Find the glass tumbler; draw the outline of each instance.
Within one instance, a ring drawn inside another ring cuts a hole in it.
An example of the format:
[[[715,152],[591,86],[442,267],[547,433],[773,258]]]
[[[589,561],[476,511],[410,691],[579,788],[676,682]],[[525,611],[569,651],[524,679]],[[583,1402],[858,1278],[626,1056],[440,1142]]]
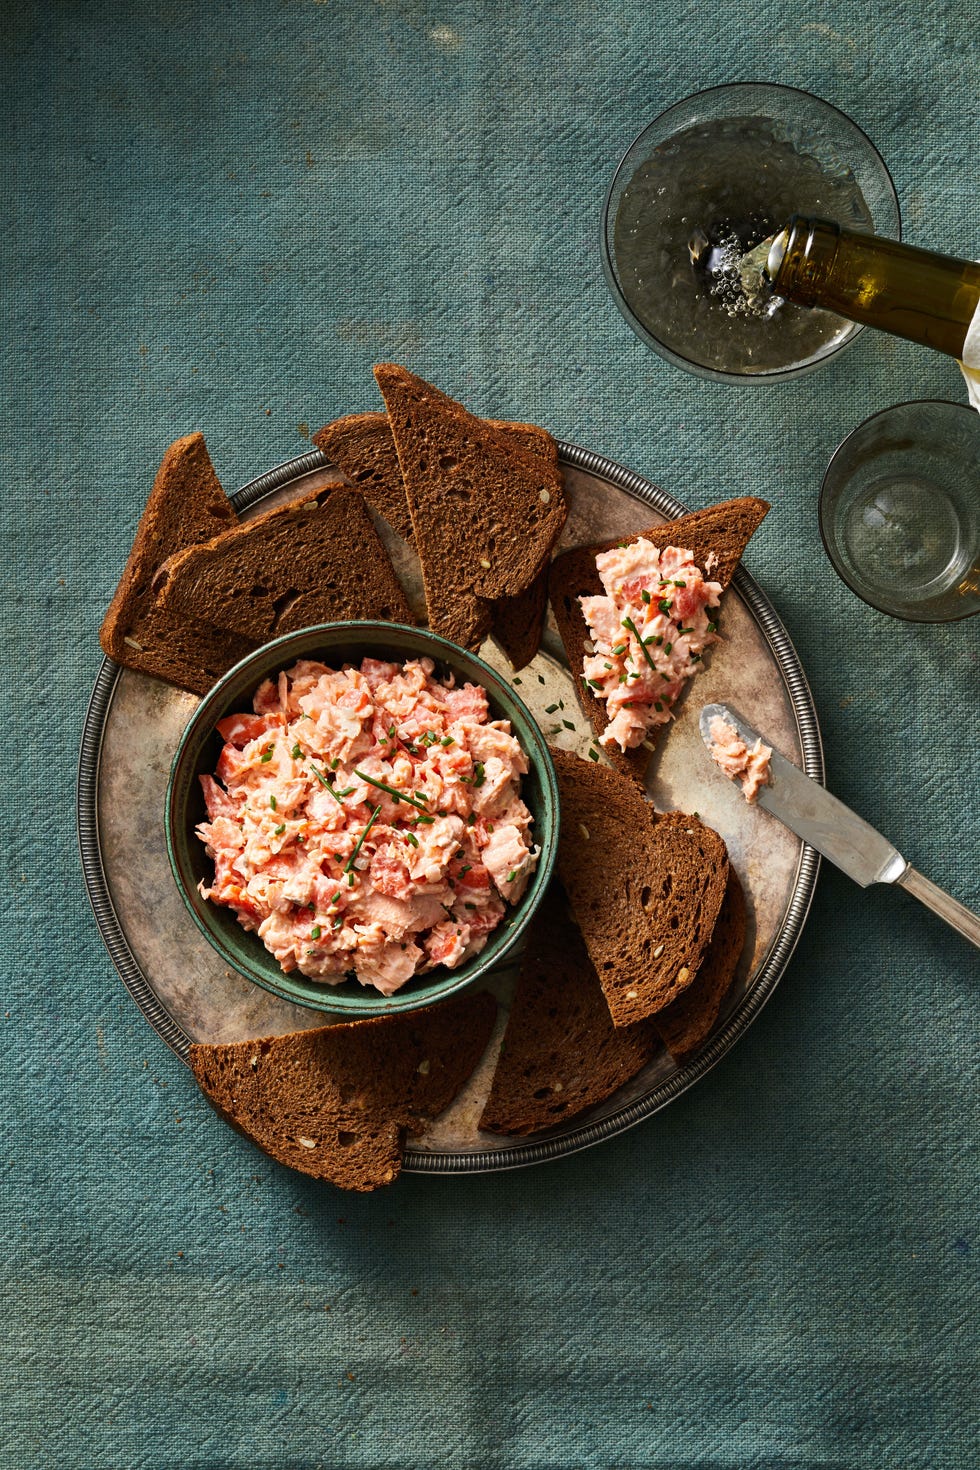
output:
[[[824,478],[819,501],[820,529],[828,555],[842,580],[866,603],[891,616],[917,622],[948,622],[980,613],[980,414],[970,406],[950,402],[923,400],[898,404],[867,419],[845,439],[832,457]]]

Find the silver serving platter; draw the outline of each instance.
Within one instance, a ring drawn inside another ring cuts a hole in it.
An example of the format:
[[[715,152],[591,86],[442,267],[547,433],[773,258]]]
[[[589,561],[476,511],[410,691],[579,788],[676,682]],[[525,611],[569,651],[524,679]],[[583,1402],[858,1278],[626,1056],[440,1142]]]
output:
[[[698,730],[698,712],[706,701],[730,703],[811,776],[823,781],[823,756],[816,712],[802,667],[774,608],[743,567],[723,600],[719,628],[729,647],[717,647],[685,695],[676,721],[652,760],[647,790],[658,808],[694,811],[723,835],[747,893],[750,931],[736,982],[718,1026],[703,1048],[681,1068],[662,1050],[635,1079],[590,1112],[525,1141],[500,1138],[477,1130],[517,973],[512,964],[490,976],[500,1004],[495,1038],[463,1092],[405,1157],[405,1168],[417,1172],[480,1172],[527,1165],[570,1153],[612,1137],[657,1111],[699,1081],[741,1036],[770,997],[795,947],[812,900],[820,860],[817,854],[761,809],[748,805],[707,758]],[[197,698],[104,660],[85,718],[78,775],[78,828],[85,883],[103,940],[122,981],[153,1028],[186,1064],[192,1042],[246,1039],[345,1020],[341,1015],[298,1008],[257,988],[223,966],[185,911],[169,871],[163,828],[164,796],[172,755]],[[685,513],[685,507],[638,475],[592,452],[560,443],[570,508],[561,549],[634,532]],[[540,654],[512,680],[553,743],[585,753],[592,733],[578,709],[572,676],[550,614]],[[232,498],[243,516],[340,477],[319,452],[310,452],[249,483]],[[378,526],[415,610],[425,612],[415,553],[379,520]],[[508,675],[510,665],[489,641],[481,654]]]

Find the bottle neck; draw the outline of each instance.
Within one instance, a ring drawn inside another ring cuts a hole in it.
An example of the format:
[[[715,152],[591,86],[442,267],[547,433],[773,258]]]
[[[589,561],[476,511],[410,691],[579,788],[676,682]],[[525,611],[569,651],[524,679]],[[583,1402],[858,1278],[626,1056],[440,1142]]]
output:
[[[766,271],[777,294],[804,306],[823,308],[858,323],[867,324],[961,358],[966,333],[980,302],[980,265],[927,251],[875,236],[846,231],[833,222],[795,216],[775,240],[769,254]]]

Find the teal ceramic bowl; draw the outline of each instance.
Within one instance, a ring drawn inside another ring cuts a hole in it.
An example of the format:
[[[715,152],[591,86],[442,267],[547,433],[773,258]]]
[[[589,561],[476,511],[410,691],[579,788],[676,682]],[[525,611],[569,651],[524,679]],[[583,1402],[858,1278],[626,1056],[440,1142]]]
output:
[[[483,661],[446,640],[419,628],[372,622],[351,622],[311,627],[270,642],[231,669],[203,699],[184,732],[174,758],[167,792],[165,819],[168,853],[176,884],[192,917],[220,958],[250,981],[289,1001],[315,1009],[348,1012],[360,1017],[410,1010],[433,1003],[465,988],[504,960],[520,942],[549,881],[556,858],[559,818],[558,789],[553,765],[544,737],[529,711],[508,684]],[[456,970],[440,967],[414,979],[389,998],[352,980],[333,986],[312,981],[298,972],[286,975],[255,933],[243,930],[230,910],[202,899],[198,885],[213,880],[213,866],[194,828],[207,817],[198,776],[214,772],[223,743],[214,726],[227,714],[251,711],[253,694],[263,680],[304,657],[335,667],[369,657],[401,662],[420,655],[434,659],[437,676],[452,674],[486,689],[493,718],[508,719],[529,760],[529,771],[522,781],[522,797],[534,816],[533,837],[541,850],[537,869],[520,901],[491,935],[481,953]]]

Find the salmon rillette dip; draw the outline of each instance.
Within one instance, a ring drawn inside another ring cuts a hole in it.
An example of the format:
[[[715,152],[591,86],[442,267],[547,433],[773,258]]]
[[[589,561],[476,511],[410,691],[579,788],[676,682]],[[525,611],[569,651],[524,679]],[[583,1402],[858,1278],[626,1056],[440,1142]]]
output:
[[[599,554],[595,562],[605,594],[579,598],[594,650],[584,661],[583,678],[596,697],[605,703],[609,724],[600,737],[601,744],[624,751],[639,746],[655,728],[672,719],[673,706],[689,678],[698,671],[704,651],[717,640],[717,620],[711,615],[720,602],[721,584],[703,578],[691,551],[671,546],[660,550],[644,536],[631,542]]]
[[[224,744],[214,775],[200,776],[208,818],[196,829],[216,867],[213,885],[200,884],[203,897],[231,909],[244,929],[255,932],[286,973],[294,970],[331,986],[350,978],[390,996],[417,975],[441,965],[453,970],[475,956],[525,890],[540,853],[532,844],[532,814],[521,798],[521,777],[528,772],[528,759],[506,720],[492,720],[484,688],[436,678],[428,657],[399,664],[368,658],[337,670],[306,660],[263,682],[253,698],[254,714],[231,714],[216,725]]]
[[[763,743],[760,736],[751,748],[746,745],[735,726],[723,717],[716,714],[709,722],[708,731],[710,740],[709,751],[714,761],[729,779],[740,782],[745,800],[750,803],[755,802],[761,789],[771,782],[770,764],[772,749]]]

